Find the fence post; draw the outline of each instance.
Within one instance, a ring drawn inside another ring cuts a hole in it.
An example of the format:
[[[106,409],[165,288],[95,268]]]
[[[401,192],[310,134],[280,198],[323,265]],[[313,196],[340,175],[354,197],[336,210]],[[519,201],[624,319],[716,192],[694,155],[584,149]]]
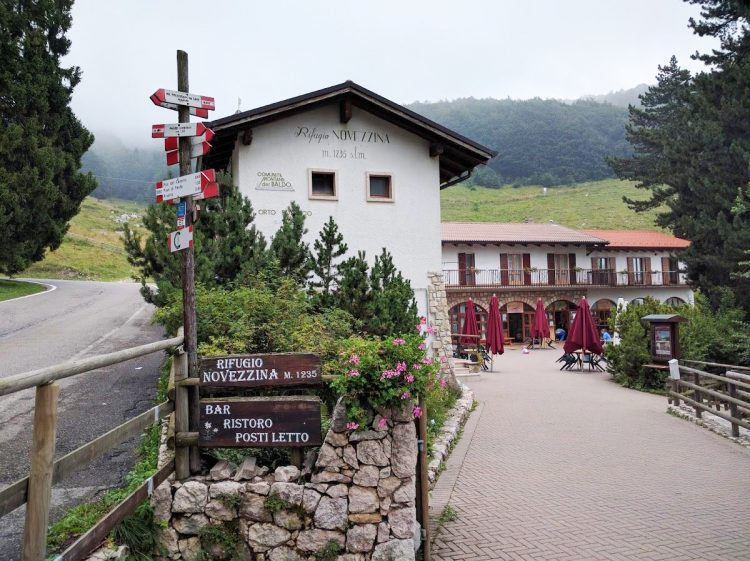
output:
[[[702,393],[698,390],[694,390],[694,398],[696,402],[702,403]],[[700,386],[701,383],[700,374],[696,372],[694,374],[694,382],[696,386]],[[699,406],[694,406],[696,418],[702,418],[702,410]]]
[[[25,520],[22,561],[42,561],[46,556],[47,528],[48,526],[56,435],[57,413],[57,403],[60,389],[57,383],[37,386],[35,402],[28,495]]]
[[[420,511],[418,516],[422,527],[422,541],[423,561],[431,561],[431,545],[429,509],[429,488],[428,467],[427,434],[427,414],[424,399],[420,394],[419,401],[419,406],[421,410],[421,415],[418,419],[417,428],[418,426],[418,471],[417,476],[419,496],[417,498],[417,504]]]
[[[672,395],[673,405],[679,407],[680,403],[679,393],[680,389],[680,375],[679,364],[677,359],[672,359],[668,361],[670,374],[670,379],[672,391],[677,395]]]
[[[185,433],[189,431],[189,414],[188,387],[184,386],[181,382],[188,377],[188,371],[187,364],[188,356],[184,351],[173,357],[173,364],[175,387],[175,408],[174,417],[175,421],[174,425],[175,435],[175,475],[178,480],[182,480],[190,477],[190,456],[188,447],[180,444],[177,436],[181,433]]]
[[[730,416],[734,418],[739,418],[739,413],[738,408],[736,403],[729,402],[729,406]],[[737,397],[737,390],[736,385],[732,382],[727,382],[729,396],[736,399]],[[733,437],[740,437],[739,426],[735,422],[731,422],[731,429]]]

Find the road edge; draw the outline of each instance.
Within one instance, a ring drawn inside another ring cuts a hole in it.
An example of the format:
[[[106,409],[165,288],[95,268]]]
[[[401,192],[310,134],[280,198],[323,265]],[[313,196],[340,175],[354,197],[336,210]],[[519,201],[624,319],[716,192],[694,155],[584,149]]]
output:
[[[14,302],[23,299],[30,298],[36,296],[47,294],[57,289],[57,286],[39,281],[24,279],[18,279],[2,278],[1,280],[6,280],[18,282],[23,282],[40,285],[47,287],[47,289],[42,291],[27,295],[0,301],[0,305],[1,305],[7,302]]]

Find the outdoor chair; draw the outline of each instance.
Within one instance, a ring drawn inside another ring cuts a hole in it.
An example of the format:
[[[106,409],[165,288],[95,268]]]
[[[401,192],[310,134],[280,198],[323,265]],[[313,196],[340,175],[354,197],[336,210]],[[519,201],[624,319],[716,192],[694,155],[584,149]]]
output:
[[[562,360],[563,364],[559,370],[569,370],[578,363],[578,358],[576,355],[569,353],[565,353],[558,361],[558,362]]]
[[[604,372],[605,368],[601,364],[602,361],[606,362],[605,357],[601,355],[591,354],[589,362],[589,368],[593,370],[598,370]]]

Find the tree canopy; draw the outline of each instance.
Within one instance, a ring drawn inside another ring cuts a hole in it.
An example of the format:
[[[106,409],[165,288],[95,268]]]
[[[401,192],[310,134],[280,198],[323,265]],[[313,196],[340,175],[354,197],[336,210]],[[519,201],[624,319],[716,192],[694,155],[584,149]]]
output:
[[[31,263],[42,259],[46,250],[59,247],[67,230],[68,222],[79,210],[81,201],[97,186],[92,175],[80,173],[81,158],[93,141],[93,137],[79,121],[69,107],[73,90],[80,81],[82,73],[77,66],[62,68],[59,60],[69,52],[70,43],[65,34],[70,29],[72,0],[23,0],[0,3],[0,140],[0,273],[13,274],[23,270]]]

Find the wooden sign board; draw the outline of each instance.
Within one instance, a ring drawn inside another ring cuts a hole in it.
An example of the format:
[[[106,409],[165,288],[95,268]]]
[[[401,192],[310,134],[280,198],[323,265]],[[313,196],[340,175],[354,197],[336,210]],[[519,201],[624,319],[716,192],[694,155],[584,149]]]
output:
[[[319,398],[286,396],[287,397],[257,397],[249,398],[205,399],[200,401],[199,447],[298,447],[317,446],[322,444],[321,425],[321,403]]]
[[[202,387],[234,387],[241,388],[315,385],[322,384],[320,356],[310,353],[276,353],[272,354],[240,355],[201,358],[199,368],[199,377]]]

